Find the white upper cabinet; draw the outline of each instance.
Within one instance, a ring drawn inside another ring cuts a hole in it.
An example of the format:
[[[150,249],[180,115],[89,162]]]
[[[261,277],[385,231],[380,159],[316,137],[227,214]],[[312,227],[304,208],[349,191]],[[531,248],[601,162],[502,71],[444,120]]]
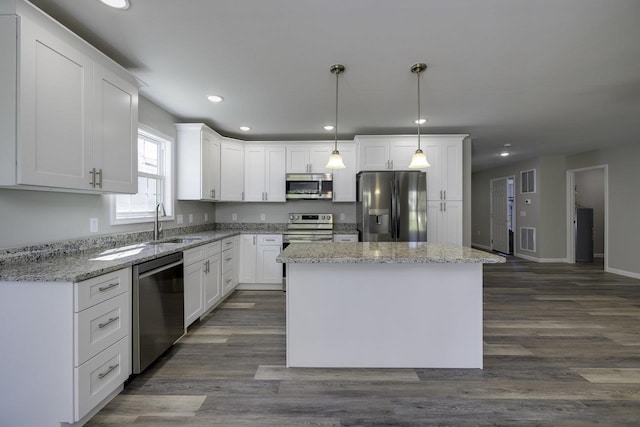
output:
[[[215,201],[220,200],[220,159],[221,137],[205,125],[201,123],[182,123],[176,124],[177,130],[177,198],[181,200],[198,200]]]
[[[29,4],[17,1],[15,15],[0,16],[0,32],[2,36],[2,80],[0,84],[2,120],[0,155],[3,159],[0,185],[40,189],[53,188],[75,191],[137,193],[137,125],[138,91],[133,78],[123,69]]]
[[[402,170],[407,170],[412,156],[417,148],[417,136],[384,136],[373,135],[369,136],[356,136],[355,139],[359,148],[360,158],[360,166],[358,170],[363,171]]]
[[[324,168],[333,150],[333,143],[318,143],[310,144],[303,142],[295,144],[286,144],[286,173],[332,173],[332,169]]]
[[[286,152],[284,144],[255,144],[247,143],[245,146],[245,188],[244,201],[258,201],[285,202],[285,184]]]
[[[427,201],[446,200],[462,200],[463,196],[463,163],[462,143],[466,135],[434,135],[423,138],[422,146],[424,151],[431,166],[426,169],[427,175]]]
[[[333,170],[333,202],[356,202],[356,149],[355,144],[348,142],[338,142],[338,149],[341,154],[346,167],[343,169],[337,169]]]
[[[240,141],[224,138],[221,143],[220,162],[220,201],[242,201],[244,188],[244,144]]]

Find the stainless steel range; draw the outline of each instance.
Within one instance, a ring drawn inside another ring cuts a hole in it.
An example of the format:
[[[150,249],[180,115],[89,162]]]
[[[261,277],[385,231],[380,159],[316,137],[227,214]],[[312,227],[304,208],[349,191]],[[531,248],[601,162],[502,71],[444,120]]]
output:
[[[283,235],[283,250],[290,244],[295,243],[330,242],[333,240],[333,214],[312,214],[290,213],[287,228]],[[285,291],[286,289],[286,264],[283,264],[283,285]]]
[[[283,236],[283,241],[285,248],[287,243],[314,242],[330,242],[333,238],[333,216],[331,213],[325,214],[312,214],[290,213],[287,228]]]

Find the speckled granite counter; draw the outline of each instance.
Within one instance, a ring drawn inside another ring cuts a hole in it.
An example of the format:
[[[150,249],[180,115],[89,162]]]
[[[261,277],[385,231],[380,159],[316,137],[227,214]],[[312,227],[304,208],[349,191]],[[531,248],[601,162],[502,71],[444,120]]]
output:
[[[288,263],[331,263],[335,264],[354,263],[395,263],[399,264],[414,263],[505,263],[505,258],[493,254],[462,246],[450,244],[422,242],[418,243],[402,242],[397,243],[389,242],[361,242],[357,243],[298,243],[289,245],[277,258],[277,262]]]
[[[165,243],[157,244],[135,243],[103,250],[94,250],[71,252],[43,258],[36,260],[15,260],[3,263],[0,267],[0,282],[75,282],[84,280],[136,264],[232,236],[240,234],[240,231],[209,231],[200,233],[181,236],[189,239],[183,243]]]

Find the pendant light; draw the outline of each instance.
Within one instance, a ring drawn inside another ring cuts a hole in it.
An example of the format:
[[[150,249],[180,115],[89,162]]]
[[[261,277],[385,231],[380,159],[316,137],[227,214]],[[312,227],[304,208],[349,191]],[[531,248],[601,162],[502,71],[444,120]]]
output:
[[[338,136],[337,138],[338,126],[338,83],[340,74],[345,71],[345,67],[340,64],[335,64],[330,67],[330,72],[336,75],[336,116],[334,129],[335,141],[334,145],[334,149],[325,167],[331,169],[343,169],[347,166],[345,166],[341,155],[337,148],[337,144]]]
[[[418,116],[416,121],[417,125],[418,133],[418,147],[414,154],[408,167],[414,169],[421,169],[429,167],[430,165],[427,160],[426,156],[420,147],[420,124],[421,120],[420,113],[420,73],[424,71],[428,67],[423,63],[416,63],[411,68],[411,72],[417,75],[418,103]]]

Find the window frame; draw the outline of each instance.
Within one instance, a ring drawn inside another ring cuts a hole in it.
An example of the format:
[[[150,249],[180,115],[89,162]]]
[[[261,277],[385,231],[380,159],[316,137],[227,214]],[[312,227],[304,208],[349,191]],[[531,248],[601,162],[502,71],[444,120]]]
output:
[[[163,144],[163,157],[161,160],[163,164],[163,177],[162,202],[165,208],[166,216],[158,218],[162,222],[174,220],[175,204],[175,142],[174,138],[146,125],[139,123],[138,126],[137,136],[147,138]],[[117,195],[111,195],[111,225],[117,225],[136,224],[153,222],[155,219],[155,215],[150,213],[143,216],[117,217]],[[138,171],[136,177],[156,177],[156,175]]]

